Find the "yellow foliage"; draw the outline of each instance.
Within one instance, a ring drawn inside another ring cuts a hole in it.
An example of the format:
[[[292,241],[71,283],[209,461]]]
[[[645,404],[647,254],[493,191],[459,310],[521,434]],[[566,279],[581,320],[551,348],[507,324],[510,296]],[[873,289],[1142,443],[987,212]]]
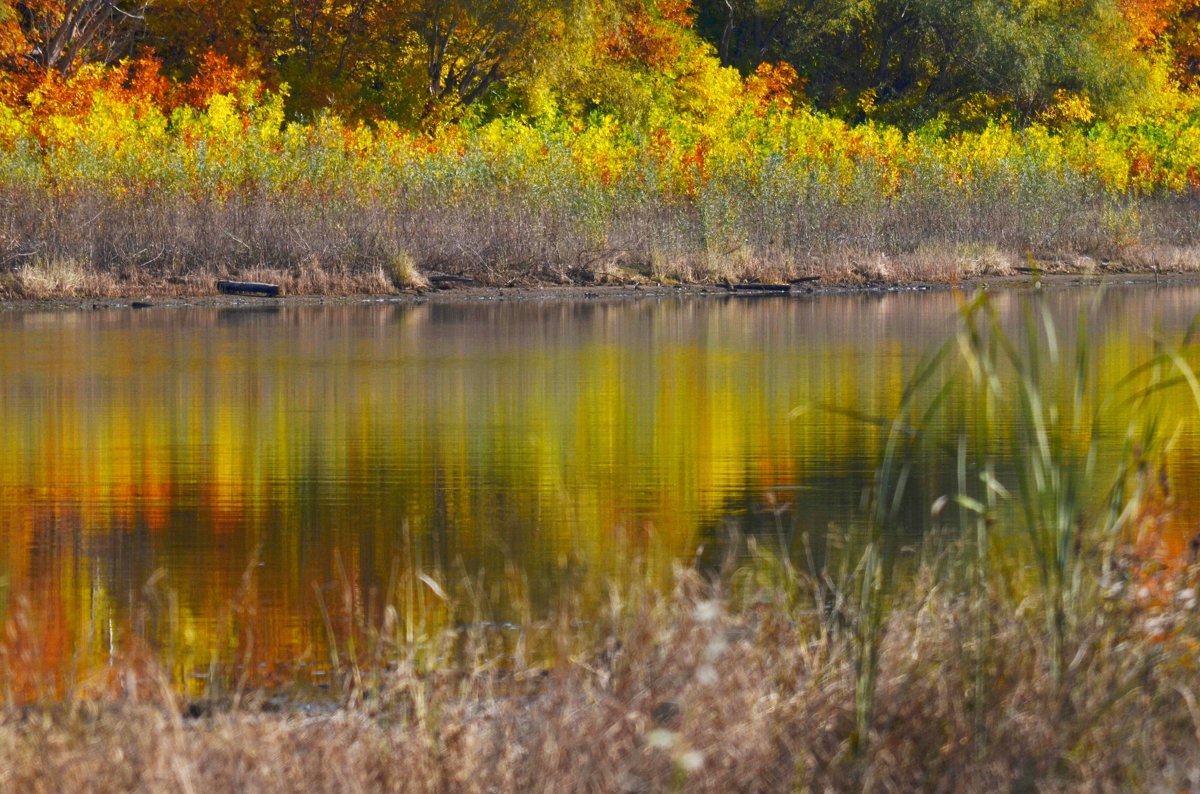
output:
[[[297,196],[349,195],[361,190],[395,190],[400,175],[411,184],[427,184],[464,198],[486,180],[497,189],[549,195],[571,186],[597,198],[632,189],[690,201],[714,185],[758,185],[767,165],[827,191],[838,201],[897,197],[916,187],[968,194],[1008,190],[1031,174],[1052,182],[1075,180],[1118,194],[1192,191],[1200,187],[1200,126],[1192,123],[1189,103],[1124,117],[1116,122],[1097,122],[1086,96],[1062,92],[1042,122],[1021,130],[1002,121],[950,136],[926,132],[907,133],[878,123],[852,125],[791,102],[794,76],[777,66],[763,67],[745,81],[711,59],[698,60],[707,67],[678,77],[678,95],[652,102],[643,123],[631,125],[616,113],[593,113],[587,121],[552,113],[531,121],[502,119],[479,125],[446,126],[422,135],[390,123],[368,124],[323,114],[304,124],[285,120],[286,90],[264,93],[256,82],[208,98],[205,108],[180,107],[168,117],[144,98],[108,81],[96,69],[82,69],[78,78],[94,88],[85,109],[49,106],[52,90],[32,92],[26,108],[0,106],[0,172],[5,179],[44,184],[48,190],[87,190],[115,196],[165,190],[222,199],[240,190],[272,191]]]
[[[1087,123],[1096,118],[1089,99],[1086,95],[1068,91],[1060,88],[1054,95],[1054,103],[1043,115],[1044,120],[1051,124],[1070,124]]]

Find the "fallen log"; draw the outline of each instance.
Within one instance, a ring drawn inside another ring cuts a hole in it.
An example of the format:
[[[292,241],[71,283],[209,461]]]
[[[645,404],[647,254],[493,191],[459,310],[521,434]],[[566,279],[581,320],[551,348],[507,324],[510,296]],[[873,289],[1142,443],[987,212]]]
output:
[[[435,287],[439,289],[447,289],[459,286],[476,286],[481,285],[479,281],[473,278],[467,276],[440,274],[431,274],[427,276],[430,283]]]
[[[217,290],[223,294],[238,295],[249,295],[271,297],[276,297],[280,295],[281,289],[278,285],[264,283],[236,281],[217,280]]]
[[[746,292],[772,292],[783,293],[788,292],[792,289],[790,284],[736,284],[732,286],[735,291]]]

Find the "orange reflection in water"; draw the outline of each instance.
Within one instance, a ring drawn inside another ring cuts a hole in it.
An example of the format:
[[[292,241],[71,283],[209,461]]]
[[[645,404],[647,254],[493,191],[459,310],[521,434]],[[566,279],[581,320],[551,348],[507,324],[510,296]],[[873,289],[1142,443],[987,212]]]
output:
[[[442,627],[450,612],[417,576],[424,572],[447,587],[468,578],[490,598],[483,618],[501,621],[552,606],[566,588],[582,588],[598,603],[606,581],[638,574],[664,581],[672,561],[692,561],[699,546],[721,544],[727,523],[766,535],[854,524],[881,440],[875,426],[826,409],[830,406],[878,416],[891,413],[919,357],[953,332],[954,297],[944,294],[804,299],[319,307],[266,310],[204,309],[136,312],[11,312],[0,317],[0,568],[8,685],[24,695],[60,691],[64,681],[111,688],[105,670],[147,646],[167,662],[172,680],[187,689],[203,688],[212,662],[245,664],[257,681],[326,667],[363,625],[383,620],[385,602],[396,605],[409,635]],[[1114,380],[1150,349],[1149,336],[1128,331],[1139,324],[1182,325],[1197,290],[1110,292],[1102,316],[1122,319],[1097,333],[1102,365]],[[915,489],[912,532],[921,532],[929,503],[953,482],[953,460],[930,458]],[[1192,436],[1184,435],[1174,454],[1181,472],[1200,472]],[[1052,299],[1067,328],[1084,296],[1066,292]],[[996,300],[1001,312],[1016,317],[1021,298],[1007,293]]]

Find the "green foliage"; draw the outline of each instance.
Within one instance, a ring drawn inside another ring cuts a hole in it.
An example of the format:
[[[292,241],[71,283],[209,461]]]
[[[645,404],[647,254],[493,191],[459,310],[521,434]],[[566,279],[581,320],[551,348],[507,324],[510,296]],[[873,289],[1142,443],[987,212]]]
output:
[[[1134,52],[1128,28],[1115,0],[1088,0],[1079,3],[1017,2],[1010,0],[831,0],[796,5],[746,0],[732,4],[703,0],[700,29],[719,41],[725,59],[748,71],[764,60],[787,59],[806,80],[809,97],[819,106],[851,119],[873,119],[914,127],[941,117],[969,123],[1004,114],[1028,122],[1050,107],[1061,92],[1084,94],[1099,109],[1111,113],[1129,106],[1146,80],[1146,66]]]

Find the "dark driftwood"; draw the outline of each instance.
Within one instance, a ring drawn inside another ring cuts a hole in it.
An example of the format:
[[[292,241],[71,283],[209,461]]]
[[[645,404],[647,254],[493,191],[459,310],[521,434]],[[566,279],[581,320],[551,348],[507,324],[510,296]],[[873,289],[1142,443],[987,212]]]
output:
[[[459,275],[435,274],[428,276],[428,279],[433,286],[439,289],[445,289],[460,286],[478,286],[480,282],[473,278]]]
[[[732,286],[735,291],[756,292],[777,292],[779,293],[788,292],[792,289],[790,284],[736,284]]]
[[[788,282],[793,285],[807,283],[815,282],[821,279],[821,276],[817,275],[813,276],[807,276],[791,279]]]
[[[253,282],[229,281],[220,280],[216,282],[218,291],[224,294],[243,295],[251,295],[271,297],[279,296],[281,291],[279,285]]]

